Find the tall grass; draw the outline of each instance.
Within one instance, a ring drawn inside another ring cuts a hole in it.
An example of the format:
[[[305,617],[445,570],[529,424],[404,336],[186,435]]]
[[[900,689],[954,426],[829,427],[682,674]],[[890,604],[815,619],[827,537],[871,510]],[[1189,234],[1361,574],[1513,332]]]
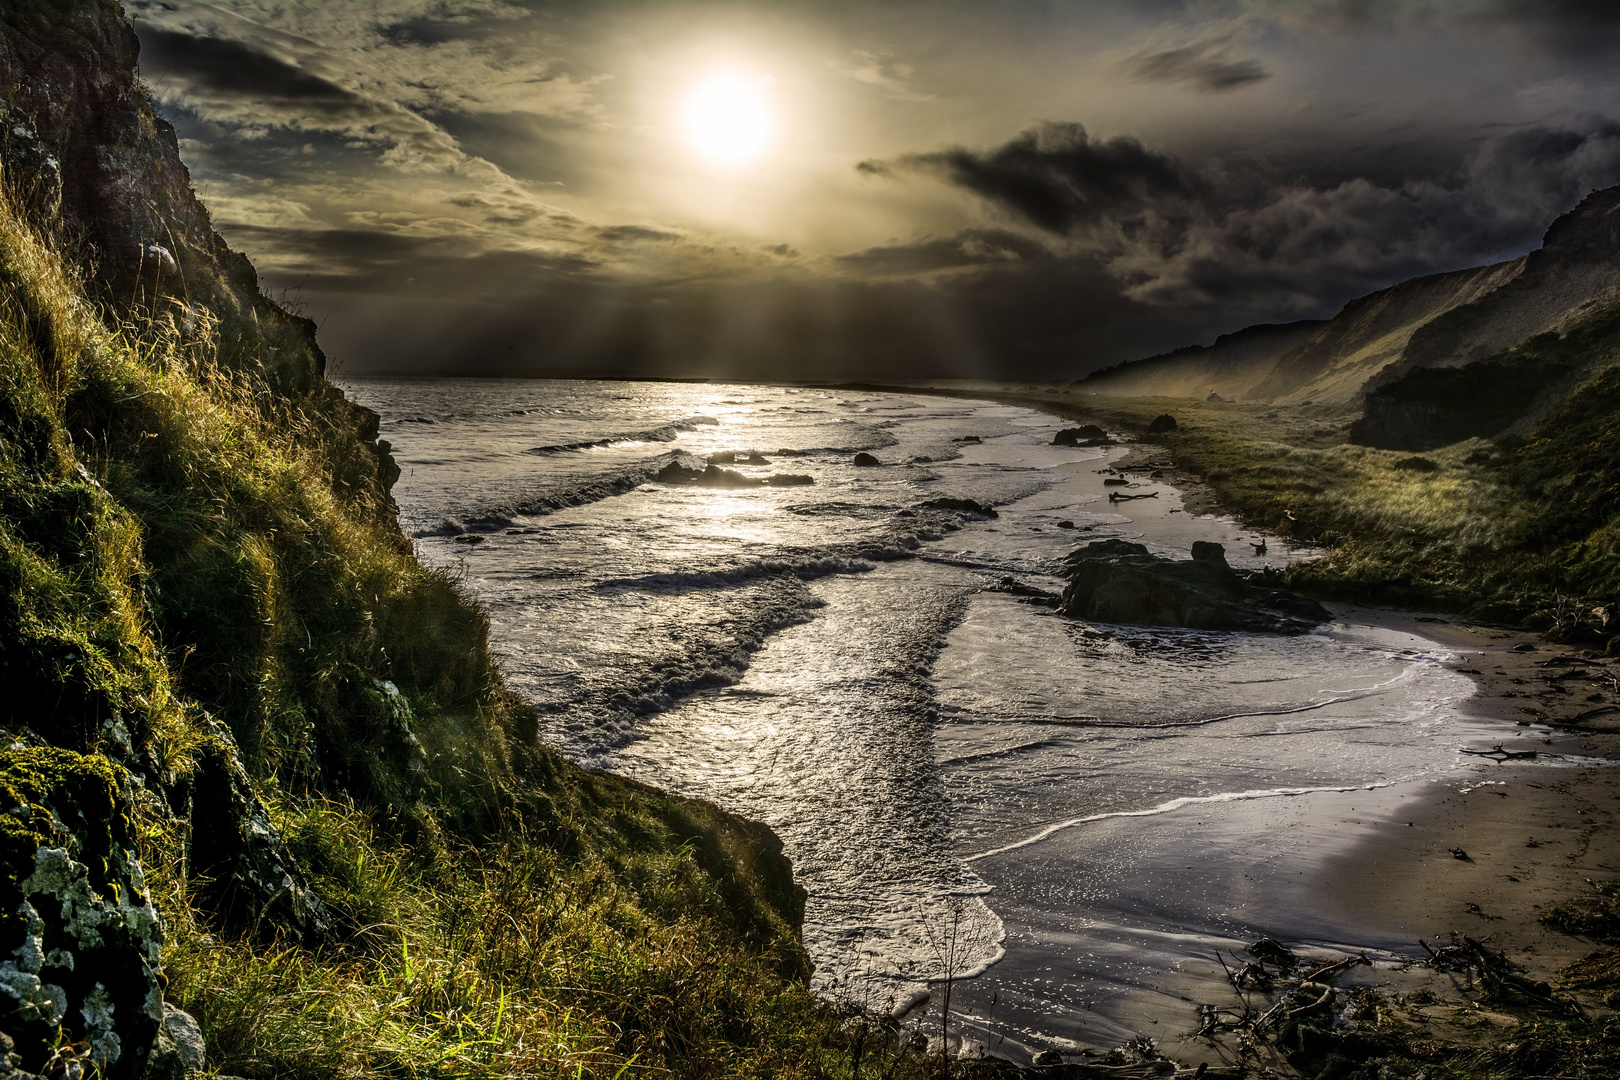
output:
[[[418,565],[399,530],[351,406],[324,384],[290,395],[271,383],[283,339],[220,325],[213,311],[177,302],[141,312],[94,309],[71,269],[0,199],[0,695],[29,707],[14,719],[57,745],[118,758],[147,783],[137,802],[142,862],[167,927],[168,996],[201,1022],[213,1066],[235,1076],[614,1077],[650,1072],[694,1077],[847,1076],[856,1057],[841,1014],[812,996],[797,928],[804,901],[769,830],[626,780],[583,772],[534,742],[534,714],[505,688],[488,655],[485,618],[448,578]],[[236,923],[216,899],[230,890],[190,859],[186,773],[236,750],[304,877],[334,915],[337,933],[317,949],[278,934],[275,926]],[[916,1076],[921,1060],[901,1043],[861,1037],[868,1075]],[[235,742],[214,736],[205,712],[226,722]]]
[[[515,823],[480,846],[451,842],[428,856],[395,845],[378,832],[374,816],[349,804],[305,802],[278,806],[277,821],[347,930],[345,947],[321,952],[209,936],[192,922],[181,879],[160,874],[169,910],[180,913],[168,959],[170,994],[201,1021],[220,1069],[247,1077],[353,1077],[381,1075],[436,1077],[609,1077],[653,1072],[687,1076],[828,1076],[848,1069],[848,1042],[838,1015],[778,970],[786,958],[737,934],[713,878],[701,868],[688,845],[637,853],[630,869],[587,851],[570,857]]]

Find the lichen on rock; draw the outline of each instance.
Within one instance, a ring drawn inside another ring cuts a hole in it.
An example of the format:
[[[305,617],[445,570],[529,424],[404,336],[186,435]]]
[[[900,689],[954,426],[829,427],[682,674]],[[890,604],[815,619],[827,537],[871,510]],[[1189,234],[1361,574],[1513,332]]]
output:
[[[0,755],[0,901],[0,996],[12,999],[5,1028],[19,1070],[39,1071],[63,1043],[85,1043],[87,1060],[110,1078],[143,1076],[150,1047],[164,1018],[161,921],[145,890],[126,790],[127,773],[104,757],[17,743]]]

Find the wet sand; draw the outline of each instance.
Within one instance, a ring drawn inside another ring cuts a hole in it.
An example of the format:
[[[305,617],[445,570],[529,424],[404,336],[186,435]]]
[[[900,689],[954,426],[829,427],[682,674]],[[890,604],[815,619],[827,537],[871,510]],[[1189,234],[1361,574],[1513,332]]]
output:
[[[1488,771],[1483,782],[1419,793],[1395,819],[1319,870],[1315,884],[1345,918],[1415,942],[1456,932],[1487,940],[1540,979],[1552,980],[1559,969],[1591,951],[1592,943],[1547,929],[1538,920],[1547,907],[1590,892],[1591,883],[1620,880],[1620,721],[1611,681],[1620,669],[1614,660],[1547,643],[1530,634],[1400,613],[1360,611],[1359,617],[1410,627],[1458,652],[1453,666],[1480,685],[1467,707],[1473,715],[1512,724],[1500,742],[1506,752],[1546,751],[1551,740],[1564,760],[1559,768],[1523,760],[1506,760]]]
[[[1499,807],[1510,800],[1558,840],[1612,791],[1607,761],[1620,753],[1620,736],[1571,733],[1544,723],[1546,715],[1576,716],[1604,704],[1587,702],[1611,668],[1538,644],[1529,636],[1433,616],[1332,605],[1341,633],[1382,633],[1383,647],[1411,653],[1420,665],[1439,655],[1459,677],[1442,709],[1412,728],[1413,778],[1405,780],[1397,758],[1381,783],[1356,782],[1186,805],[1160,815],[1090,820],[1024,847],[974,857],[974,868],[993,889],[988,901],[1006,925],[1005,958],[983,977],[958,985],[952,1002],[967,1046],[1022,1062],[1051,1049],[1078,1061],[1146,1034],[1168,1055],[1190,1062],[1221,1060],[1221,1053],[1195,1037],[1199,1004],[1236,1005],[1217,954],[1238,968],[1243,947],[1264,935],[1279,938],[1309,955],[1331,957],[1366,950],[1379,964],[1340,983],[1387,980],[1400,965],[1423,956],[1418,940],[1460,931],[1477,936],[1523,927],[1512,947],[1531,945],[1541,966],[1561,966],[1583,955],[1589,945],[1545,932],[1535,920],[1544,904],[1579,892],[1607,858],[1609,833],[1592,828],[1581,858],[1569,859],[1538,846],[1497,872],[1509,838],[1488,831],[1519,820]],[[1274,565],[1309,554],[1271,536],[1264,556],[1249,547],[1263,534],[1199,511],[1155,449],[1135,443],[1075,469],[1075,485],[1101,493],[1102,468],[1126,474],[1161,496],[1112,508],[1127,520],[1114,529],[1165,549],[1185,551],[1195,538],[1224,542],[1235,566]],[[1509,875],[1537,883],[1516,907],[1491,887]],[[1212,743],[1211,784],[1220,791],[1237,759]],[[1503,763],[1458,752],[1499,746],[1538,758]],[[1166,742],[1162,769],[1177,769],[1178,753]],[[1367,725],[1352,712],[1322,724]],[[1452,847],[1481,851],[1469,861],[1453,858]],[[1524,790],[1503,799],[1509,780]],[[1351,733],[1343,749],[1361,750]]]
[[[1548,907],[1589,893],[1592,883],[1620,880],[1620,681],[1620,662],[1505,628],[1466,624],[1448,616],[1334,605],[1336,616],[1420,636],[1452,650],[1449,667],[1473,680],[1478,690],[1455,710],[1478,725],[1465,749],[1538,755],[1534,758],[1481,759],[1478,771],[1371,792],[1352,792],[1229,807],[1143,829],[1120,830],[1136,881],[1113,887],[1106,903],[1051,871],[1109,848],[1108,826],[1091,830],[1085,852],[1052,852],[985,875],[999,880],[997,908],[1009,928],[1007,964],[1021,967],[1018,980],[1048,984],[1052,1010],[1069,1016],[1062,1039],[1042,1038],[1016,1021],[985,984],[958,988],[957,1003],[982,1023],[984,1049],[1016,1060],[1044,1048],[1058,1048],[1071,1060],[1140,1033],[1154,1038],[1161,1050],[1184,1061],[1218,1061],[1222,1055],[1193,1037],[1195,1002],[1234,1003],[1215,952],[1240,950],[1248,939],[1238,927],[1260,925],[1310,953],[1369,950],[1378,966],[1343,980],[1410,984],[1446,979],[1426,969],[1401,971],[1402,962],[1424,956],[1420,943],[1464,933],[1501,950],[1537,979],[1554,981],[1559,970],[1591,951],[1593,943],[1550,930],[1538,921]],[[1178,963],[1176,976],[1143,981],[1123,1009],[1075,976],[1099,959],[1157,948],[1210,959]],[[1177,468],[1166,450],[1138,442],[1109,459],[1114,468],[1176,488],[1184,521],[1222,512],[1206,485]],[[1183,912],[1205,912],[1180,934],[1142,918],[1144,906],[1165,895],[1181,895]],[[1053,933],[1051,905],[1065,891],[1090,910],[1068,936]],[[1290,854],[1247,863],[1245,843],[1281,834],[1289,840],[1269,846]],[[1065,416],[1083,415],[1074,405],[1019,393],[1017,403]],[[1014,892],[1043,897],[1027,911],[1010,901]],[[1045,948],[1040,956],[1017,946],[1038,937]]]

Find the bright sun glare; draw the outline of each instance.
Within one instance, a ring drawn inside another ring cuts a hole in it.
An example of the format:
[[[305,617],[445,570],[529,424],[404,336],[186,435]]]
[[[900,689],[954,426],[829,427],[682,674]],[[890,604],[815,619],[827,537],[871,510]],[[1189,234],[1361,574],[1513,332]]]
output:
[[[682,101],[680,116],[681,132],[687,146],[697,157],[712,167],[728,170],[739,169],[758,162],[770,152],[776,143],[779,124],[768,77],[752,76],[734,71],[713,72],[690,89]]]

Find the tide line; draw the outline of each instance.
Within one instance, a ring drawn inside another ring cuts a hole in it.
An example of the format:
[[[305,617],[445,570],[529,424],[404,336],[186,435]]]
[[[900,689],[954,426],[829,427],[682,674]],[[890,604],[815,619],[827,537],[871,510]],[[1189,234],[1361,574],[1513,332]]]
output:
[[[1392,787],[1416,778],[1408,777],[1376,783],[1314,787],[1251,790],[1239,792],[1226,792],[1205,796],[1183,796],[1146,809],[1104,812],[1057,822],[1022,840],[964,857],[963,862],[970,863],[1034,845],[1062,831],[1082,825],[1110,819],[1151,817],[1166,814],[1194,805],[1237,802],[1325,793],[1343,793]]]

